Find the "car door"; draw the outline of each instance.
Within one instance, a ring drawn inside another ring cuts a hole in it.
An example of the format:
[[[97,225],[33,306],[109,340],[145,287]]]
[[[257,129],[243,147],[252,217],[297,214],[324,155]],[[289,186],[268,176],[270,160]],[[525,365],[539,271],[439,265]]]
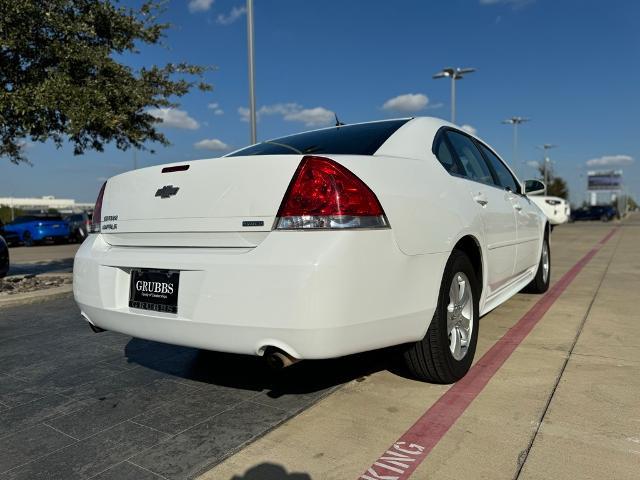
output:
[[[504,189],[515,213],[517,228],[517,243],[514,275],[519,275],[528,269],[538,264],[541,245],[541,218],[537,207],[527,196],[522,194],[522,187],[511,171],[495,153],[485,145],[478,142],[480,148],[491,168],[500,187]]]
[[[493,176],[484,158],[471,138],[464,133],[453,130],[447,130],[446,136],[457,159],[461,166],[462,174],[467,180],[468,191],[483,221],[487,256],[486,261],[488,288],[487,297],[496,293],[513,278],[516,255],[517,230],[514,209],[508,192],[496,186]]]

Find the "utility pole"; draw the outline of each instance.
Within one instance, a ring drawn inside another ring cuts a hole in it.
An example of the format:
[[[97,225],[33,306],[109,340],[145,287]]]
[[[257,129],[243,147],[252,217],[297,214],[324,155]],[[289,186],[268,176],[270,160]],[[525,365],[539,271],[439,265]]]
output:
[[[257,142],[256,117],[255,81],[254,54],[254,21],[253,0],[247,0],[246,8],[247,10],[247,30],[248,52],[248,65],[249,85],[250,115],[251,137],[251,143],[254,144]]]
[[[439,72],[432,76],[435,79],[443,78],[447,77],[451,79],[451,122],[454,123],[456,122],[456,81],[461,79],[467,74],[474,72],[477,69],[473,68],[458,68],[448,67],[443,69]]]
[[[548,153],[549,149],[557,147],[557,145],[549,144],[544,144],[537,147],[544,151],[544,159],[543,170],[544,174],[545,192],[545,196],[548,189],[548,176],[550,159]]]
[[[513,160],[515,166],[518,156],[518,125],[530,121],[529,118],[514,116],[501,122],[503,124],[508,124],[513,125]]]

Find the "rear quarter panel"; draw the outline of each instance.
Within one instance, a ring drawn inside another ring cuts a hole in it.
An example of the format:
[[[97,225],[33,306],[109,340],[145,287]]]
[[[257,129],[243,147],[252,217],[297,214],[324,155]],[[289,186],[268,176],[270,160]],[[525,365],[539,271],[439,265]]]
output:
[[[449,175],[431,153],[429,144],[429,152],[425,159],[416,159],[386,156],[331,156],[358,175],[375,193],[380,201],[388,219],[399,249],[407,255],[418,255],[451,251],[460,238],[470,233],[480,241],[482,237],[482,225],[475,209],[465,180]]]

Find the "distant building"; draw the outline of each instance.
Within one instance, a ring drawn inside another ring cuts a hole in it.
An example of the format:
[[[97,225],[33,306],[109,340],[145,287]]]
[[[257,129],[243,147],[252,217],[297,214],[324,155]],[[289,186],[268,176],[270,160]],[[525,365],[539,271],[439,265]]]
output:
[[[26,198],[8,197],[0,197],[0,206],[4,206],[22,210],[43,210],[54,209],[63,212],[68,212],[85,210],[93,208],[93,204],[85,203],[76,203],[74,199],[60,199],[53,196],[43,196],[41,197]]]

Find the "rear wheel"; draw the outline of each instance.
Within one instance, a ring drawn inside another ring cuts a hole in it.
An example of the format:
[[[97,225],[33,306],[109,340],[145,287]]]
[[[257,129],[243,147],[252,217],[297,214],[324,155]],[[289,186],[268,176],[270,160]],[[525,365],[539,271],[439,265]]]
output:
[[[475,353],[478,331],[479,305],[480,288],[473,266],[467,255],[460,251],[454,250],[446,265],[439,293],[437,308],[425,337],[420,341],[410,345],[404,353],[404,362],[409,371],[415,378],[435,383],[452,383],[463,377],[469,370]]]
[[[31,232],[26,231],[23,235],[23,243],[26,247],[30,247],[34,245],[34,242],[30,233]]]
[[[543,242],[539,266],[535,277],[523,290],[524,292],[531,293],[544,293],[549,289],[551,270],[551,257],[548,236],[545,235]]]

